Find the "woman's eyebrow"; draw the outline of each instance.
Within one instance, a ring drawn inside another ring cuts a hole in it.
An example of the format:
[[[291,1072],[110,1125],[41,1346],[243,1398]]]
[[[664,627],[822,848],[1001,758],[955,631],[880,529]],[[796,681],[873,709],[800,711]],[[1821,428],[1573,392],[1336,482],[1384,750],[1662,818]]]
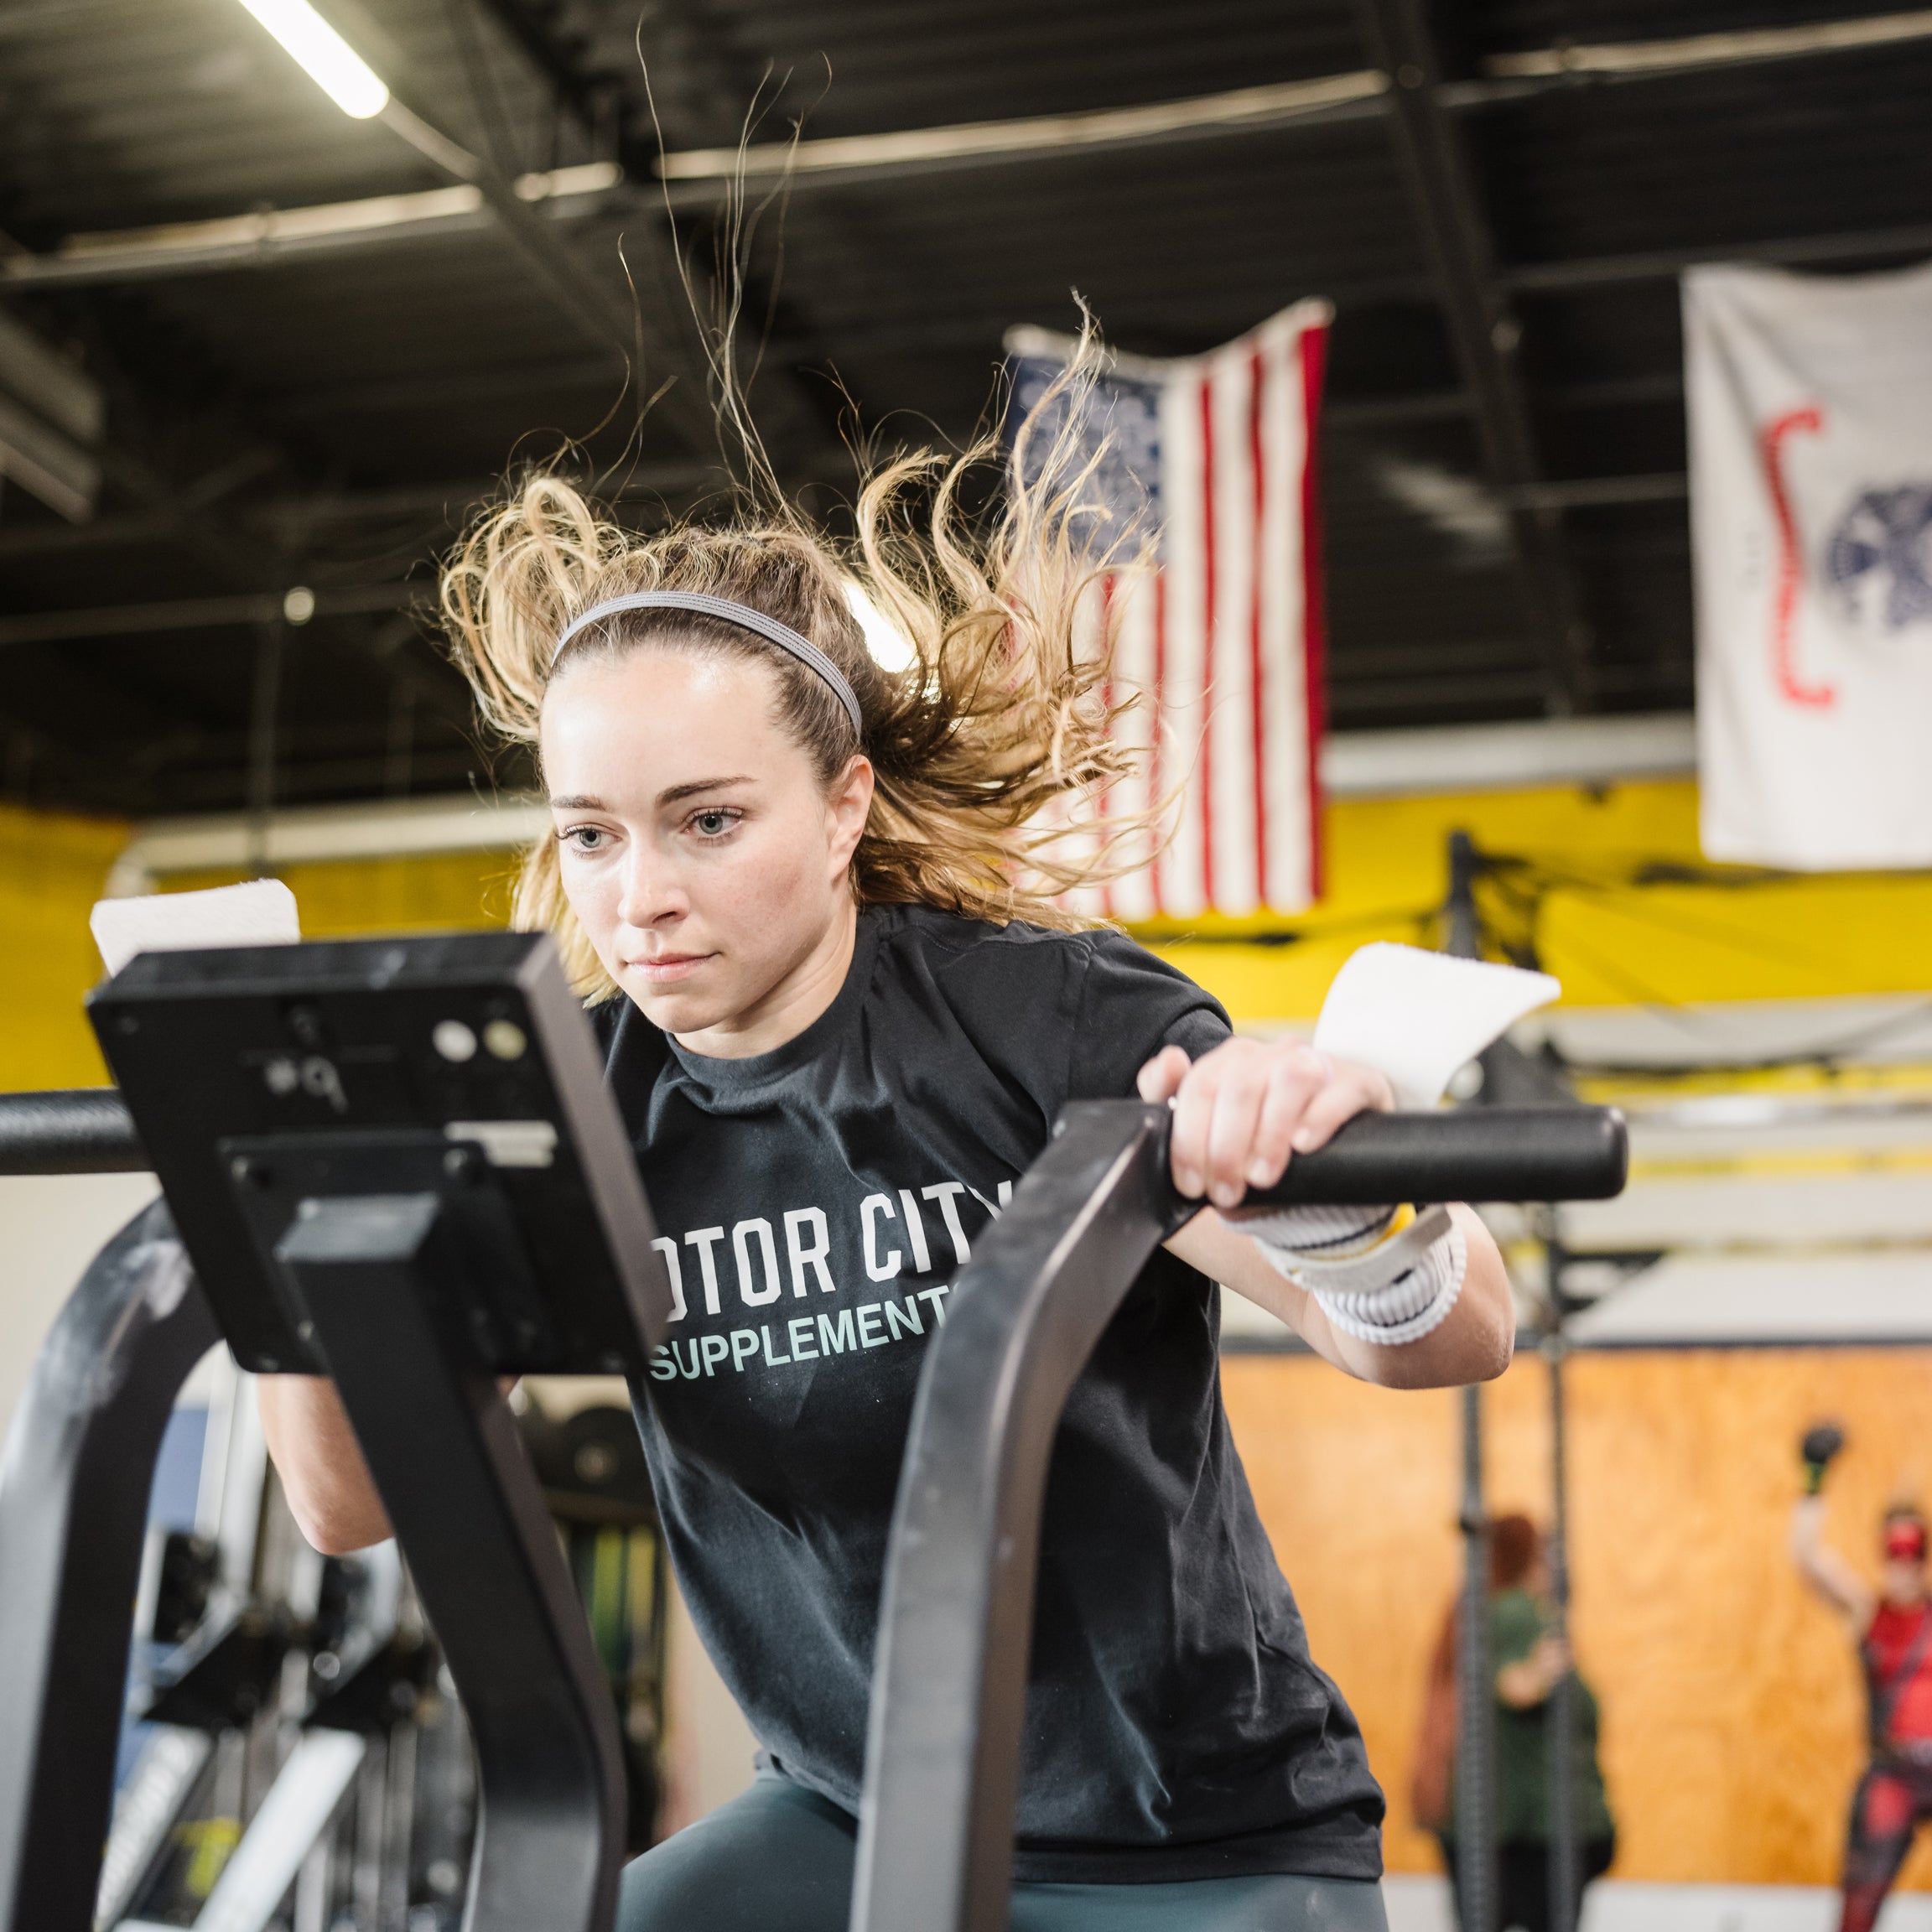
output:
[[[605,808],[603,801],[593,795],[553,795],[548,800],[549,807],[554,810],[586,809],[590,810],[601,810]]]
[[[665,789],[657,795],[657,802],[662,805],[680,802],[701,793],[735,786],[751,784],[756,781],[745,774],[694,781]]]

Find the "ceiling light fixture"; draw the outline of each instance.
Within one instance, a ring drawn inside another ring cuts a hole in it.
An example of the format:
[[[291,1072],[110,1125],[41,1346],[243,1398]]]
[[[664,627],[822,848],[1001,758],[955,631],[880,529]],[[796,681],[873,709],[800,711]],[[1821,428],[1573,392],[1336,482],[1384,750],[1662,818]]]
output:
[[[387,85],[307,0],[240,0],[244,6],[347,116],[359,119],[370,119],[382,112],[391,99]]]

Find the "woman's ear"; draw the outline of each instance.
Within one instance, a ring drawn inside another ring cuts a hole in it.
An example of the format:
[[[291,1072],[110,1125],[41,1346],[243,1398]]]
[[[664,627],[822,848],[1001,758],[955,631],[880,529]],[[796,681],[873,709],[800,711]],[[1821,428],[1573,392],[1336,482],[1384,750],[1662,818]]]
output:
[[[827,802],[829,834],[828,854],[832,879],[842,878],[849,869],[868,821],[875,790],[875,771],[869,759],[860,754],[854,756],[830,788]]]

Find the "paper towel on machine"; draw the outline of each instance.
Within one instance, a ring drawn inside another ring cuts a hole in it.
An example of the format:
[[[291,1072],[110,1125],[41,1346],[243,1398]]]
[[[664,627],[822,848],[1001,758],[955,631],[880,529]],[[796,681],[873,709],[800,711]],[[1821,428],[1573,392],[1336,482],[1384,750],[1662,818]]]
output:
[[[279,880],[264,879],[216,889],[104,900],[94,906],[89,923],[111,977],[140,953],[297,943],[301,938],[296,900],[291,890]]]
[[[1375,1068],[1390,1079],[1399,1107],[1432,1107],[1441,1099],[1452,1075],[1518,1020],[1560,995],[1560,983],[1550,975],[1390,943],[1374,943],[1361,948],[1345,962],[1328,990],[1314,1031],[1313,1044],[1322,1051]]]

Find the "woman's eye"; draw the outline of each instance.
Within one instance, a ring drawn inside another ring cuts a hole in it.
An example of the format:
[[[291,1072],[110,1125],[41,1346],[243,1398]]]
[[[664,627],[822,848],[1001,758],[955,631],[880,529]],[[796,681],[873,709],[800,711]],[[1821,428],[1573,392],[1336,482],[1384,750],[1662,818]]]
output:
[[[574,827],[562,834],[562,843],[581,852],[591,852],[600,849],[605,836],[600,828],[590,827]]]
[[[703,838],[711,839],[720,837],[732,829],[737,821],[737,814],[723,809],[709,809],[694,813],[689,823]]]

